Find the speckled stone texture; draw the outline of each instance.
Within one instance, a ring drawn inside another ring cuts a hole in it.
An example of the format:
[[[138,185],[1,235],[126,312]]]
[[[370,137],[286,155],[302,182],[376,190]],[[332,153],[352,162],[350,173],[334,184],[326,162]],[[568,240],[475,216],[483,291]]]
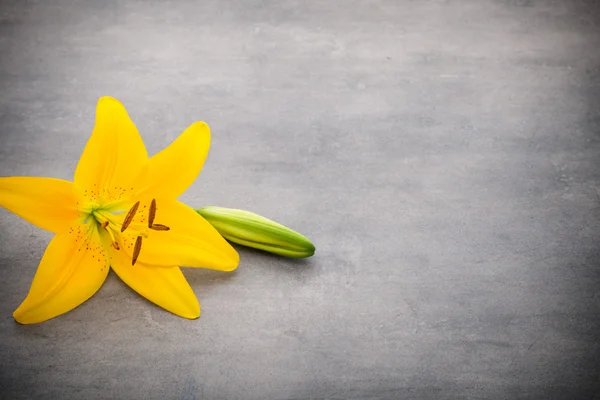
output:
[[[37,326],[19,326],[11,315],[24,297],[51,235],[0,209],[0,399],[442,399],[600,399],[600,5],[595,1],[528,0],[110,1],[0,1],[0,175],[50,176],[69,179],[93,126],[96,99],[109,94],[124,102],[153,155],[197,119],[208,121],[213,131],[212,149],[202,174],[181,200],[193,206],[215,205],[252,210],[302,232],[315,242],[318,253],[308,260],[291,260],[240,248],[241,264],[236,273],[184,270],[202,305],[202,318],[191,322],[174,316],[142,299],[112,274],[97,295],[74,311]]]

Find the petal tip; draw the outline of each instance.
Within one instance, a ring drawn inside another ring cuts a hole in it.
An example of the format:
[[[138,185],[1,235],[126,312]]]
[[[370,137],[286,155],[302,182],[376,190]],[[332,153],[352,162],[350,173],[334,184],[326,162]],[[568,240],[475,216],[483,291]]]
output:
[[[239,262],[238,262],[234,264],[227,264],[222,270],[225,272],[231,272],[236,270],[239,264]]]
[[[205,141],[207,138],[210,144],[211,133],[210,128],[206,122],[202,121],[197,121],[190,125],[184,133],[188,133],[198,137],[201,138],[206,135],[206,137]]]
[[[18,323],[22,325],[25,325],[26,323],[24,319],[21,317],[23,317],[21,312],[19,312],[19,309],[16,310],[12,313],[14,320]]]
[[[190,125],[190,127],[193,127],[197,129],[206,130],[210,132],[210,128],[208,124],[206,122],[202,121],[197,121]]]
[[[98,104],[105,103],[109,103],[113,102],[114,103],[121,104],[120,101],[113,97],[109,96],[103,96],[98,99]]]
[[[240,257],[238,252],[230,245],[227,243],[229,247],[229,251],[226,257],[224,257],[223,266],[222,270],[226,272],[230,272],[236,270],[238,266],[240,261]]]
[[[198,313],[188,314],[183,317],[189,320],[194,320],[199,319],[200,315],[200,311],[196,312]]]
[[[199,318],[201,313],[199,301],[198,303],[197,298],[193,305],[192,304],[190,309],[183,313],[179,314],[182,317],[190,320],[194,320]]]
[[[96,109],[106,112],[111,112],[119,111],[127,113],[125,106],[117,99],[113,97],[109,96],[103,96],[98,99],[97,105]]]
[[[20,305],[13,313],[13,317],[18,324],[22,325],[35,324],[33,323],[44,322],[42,321],[32,320],[31,318],[27,318],[27,311],[23,309],[23,305]]]

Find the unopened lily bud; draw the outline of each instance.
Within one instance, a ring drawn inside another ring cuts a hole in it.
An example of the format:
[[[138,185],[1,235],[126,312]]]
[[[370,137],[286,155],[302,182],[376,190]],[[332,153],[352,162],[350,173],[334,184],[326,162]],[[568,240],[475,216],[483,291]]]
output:
[[[242,210],[210,206],[195,210],[204,218],[227,240],[242,245],[293,258],[303,258],[313,256],[316,247],[304,236],[278,223],[254,213]]]

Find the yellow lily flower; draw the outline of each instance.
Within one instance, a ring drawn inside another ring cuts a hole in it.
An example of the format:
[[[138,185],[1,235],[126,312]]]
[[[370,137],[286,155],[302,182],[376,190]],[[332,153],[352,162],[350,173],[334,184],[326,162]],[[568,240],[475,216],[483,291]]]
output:
[[[44,253],[27,297],[13,314],[16,321],[23,324],[39,323],[67,312],[89,299],[104,283],[110,268],[130,287],[148,300],[181,317],[192,319],[200,317],[200,305],[178,266],[199,267],[227,271],[235,270],[239,262],[239,255],[208,222],[191,208],[176,200],[195,179],[201,170],[210,145],[210,129],[204,122],[196,122],[188,128],[168,147],[149,159],[141,137],[122,104],[112,97],[102,97],[97,104],[95,127],[76,168],[73,182],[53,178],[31,177],[0,177],[0,205],[39,227],[56,233]]]

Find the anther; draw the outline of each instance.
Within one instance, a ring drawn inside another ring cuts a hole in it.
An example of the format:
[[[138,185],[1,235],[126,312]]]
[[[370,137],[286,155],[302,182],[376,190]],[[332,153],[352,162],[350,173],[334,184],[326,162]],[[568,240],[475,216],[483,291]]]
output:
[[[148,227],[151,228],[152,228],[156,213],[156,200],[154,199],[152,199],[149,210],[148,221]]]
[[[140,203],[140,201],[137,201],[129,211],[124,220],[121,228],[121,232],[124,232],[132,221],[136,213]]]
[[[105,227],[107,227],[109,223],[108,221],[104,221],[101,225],[102,228],[105,229],[107,228]]]
[[[141,250],[142,242],[142,237],[140,236],[138,236],[134,247],[132,261],[132,266],[135,265],[136,262],[138,257]]]
[[[159,231],[169,231],[170,229],[169,227],[161,224],[154,224],[149,228],[151,229]]]
[[[112,241],[112,245],[116,250],[120,250],[120,248],[118,242],[114,241],[113,243]]]

